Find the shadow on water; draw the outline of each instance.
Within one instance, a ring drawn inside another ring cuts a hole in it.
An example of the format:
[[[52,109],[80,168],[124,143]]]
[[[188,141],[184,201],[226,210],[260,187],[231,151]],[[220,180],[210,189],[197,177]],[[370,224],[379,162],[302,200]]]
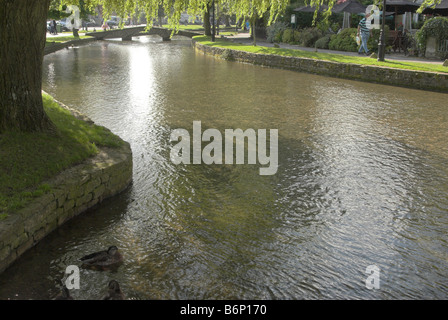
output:
[[[114,233],[128,207],[132,202],[130,195],[132,190],[128,189],[118,196],[104,201],[101,205],[95,207],[69,221],[54,231],[32,248],[23,254],[20,259],[3,273],[0,282],[0,289],[4,281],[13,284],[10,293],[1,292],[0,299],[52,299],[60,292],[60,282],[65,276],[66,267],[73,264],[81,268],[81,279],[93,272],[82,269],[80,258],[86,254],[107,248],[115,239],[108,236]],[[107,277],[99,277],[98,284],[104,284],[105,289],[107,285]],[[77,297],[76,290],[71,292],[72,297]],[[93,237],[98,241],[85,241]],[[105,273],[116,273],[116,269]],[[93,294],[97,292],[95,287]]]

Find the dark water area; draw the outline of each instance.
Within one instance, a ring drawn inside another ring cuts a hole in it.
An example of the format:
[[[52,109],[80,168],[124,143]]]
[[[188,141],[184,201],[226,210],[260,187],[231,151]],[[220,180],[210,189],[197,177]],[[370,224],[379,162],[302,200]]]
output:
[[[44,60],[44,90],[67,105],[80,111],[100,125],[104,125],[131,144],[134,164],[133,183],[125,192],[62,226],[26,253],[0,277],[0,299],[52,299],[59,291],[59,284],[68,265],[79,265],[79,257],[115,244],[124,255],[124,263],[116,270],[106,271],[80,270],[81,289],[70,291],[75,299],[97,299],[103,295],[110,279],[117,280],[129,299],[446,299],[448,295],[448,95],[324,77],[219,60],[195,52],[189,41],[178,39],[165,43],[149,36],[131,42],[105,41],[48,55]],[[274,175],[259,175],[260,164],[174,165],[170,159],[170,133],[179,127],[192,131],[193,121],[201,121],[203,129],[278,129],[278,172]],[[366,289],[366,267],[376,265],[380,270],[380,289]]]

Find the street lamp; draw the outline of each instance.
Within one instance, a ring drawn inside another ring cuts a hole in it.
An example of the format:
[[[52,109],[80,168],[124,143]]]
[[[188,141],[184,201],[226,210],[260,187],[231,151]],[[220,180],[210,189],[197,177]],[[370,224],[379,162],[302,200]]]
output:
[[[384,61],[385,59],[385,49],[386,45],[385,34],[385,20],[386,4],[386,0],[383,0],[382,17],[382,21],[380,33],[380,37],[378,47],[378,61]]]

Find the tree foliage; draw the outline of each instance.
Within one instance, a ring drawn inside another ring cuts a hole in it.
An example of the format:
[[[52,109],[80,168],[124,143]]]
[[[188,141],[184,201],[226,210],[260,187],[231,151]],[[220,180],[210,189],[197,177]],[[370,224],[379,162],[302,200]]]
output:
[[[441,3],[442,0],[424,0],[421,5],[417,12],[420,13],[426,8],[433,8],[437,5]]]
[[[179,28],[179,21],[183,12],[187,12],[191,16],[202,15],[209,9],[213,0],[53,0],[53,8],[56,1],[60,5],[74,4],[79,6],[83,5],[87,9],[92,10],[101,5],[105,19],[114,14],[121,17],[125,17],[134,14],[136,10],[144,11],[149,25],[152,26],[154,22],[157,22],[158,18],[159,7],[162,7],[166,15],[169,26],[176,30]],[[290,1],[288,0],[215,0],[215,5],[225,8],[228,13],[235,14],[238,18],[249,19],[262,17],[267,12],[269,12],[269,18],[268,25],[278,17],[286,8]]]
[[[323,5],[327,5],[328,9],[323,12],[324,19],[328,19],[331,14],[332,10],[334,6],[339,0],[305,0],[305,4],[311,6],[316,7],[313,18],[315,22],[318,15],[319,10]],[[442,0],[423,0],[420,7],[417,12],[420,13],[427,7],[433,7],[438,4],[440,4]],[[383,6],[383,0],[360,0],[364,5],[373,4],[377,6],[381,11]]]

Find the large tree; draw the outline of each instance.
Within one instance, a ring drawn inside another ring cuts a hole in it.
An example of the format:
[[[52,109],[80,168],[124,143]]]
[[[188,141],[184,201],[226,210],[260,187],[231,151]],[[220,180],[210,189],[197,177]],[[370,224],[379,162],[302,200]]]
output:
[[[42,63],[46,34],[46,17],[48,12],[50,0],[29,1],[25,0],[2,0],[0,6],[0,82],[0,133],[6,130],[29,131],[44,131],[52,129],[52,124],[43,110],[41,91]]]

